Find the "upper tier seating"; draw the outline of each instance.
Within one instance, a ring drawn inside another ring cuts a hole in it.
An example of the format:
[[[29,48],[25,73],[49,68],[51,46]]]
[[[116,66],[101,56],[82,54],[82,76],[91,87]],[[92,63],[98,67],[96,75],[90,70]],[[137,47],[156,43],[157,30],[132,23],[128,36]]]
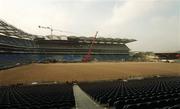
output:
[[[12,46],[21,47],[35,47],[35,43],[33,41],[29,40],[22,39],[5,36],[1,36],[0,34],[0,44]]]

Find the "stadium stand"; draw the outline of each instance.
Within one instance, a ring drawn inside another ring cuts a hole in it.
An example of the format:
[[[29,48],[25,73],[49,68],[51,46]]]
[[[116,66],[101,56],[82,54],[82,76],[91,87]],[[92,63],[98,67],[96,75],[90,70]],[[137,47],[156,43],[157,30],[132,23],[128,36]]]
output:
[[[39,36],[27,33],[9,24],[2,20],[0,20],[0,69],[4,69],[14,67],[18,65],[22,65],[31,63],[36,62],[48,63],[51,62],[82,62],[84,55],[86,55],[89,50],[93,37],[88,37],[64,36],[62,37],[67,37],[64,39],[59,36],[59,39],[48,39],[47,36]],[[128,60],[130,56],[129,53],[130,49],[128,48],[126,44],[132,42],[137,41],[133,39],[107,38],[99,37],[95,40],[91,55],[91,60],[94,61],[124,61]]]
[[[1,53],[0,56],[0,69],[4,69],[13,67],[26,64],[31,63],[37,58],[37,56],[33,54],[28,54],[24,53],[26,54],[22,53]]]
[[[6,36],[0,35],[0,44],[9,46],[22,47],[27,47],[25,48],[32,47],[36,47],[34,42],[32,40],[22,39],[12,37],[8,37]]]
[[[72,85],[70,84],[53,84],[49,85],[45,84],[47,85],[41,85],[23,86],[22,85],[16,86],[1,86],[0,89],[0,109],[70,109],[75,106],[75,103],[73,94]]]
[[[89,82],[79,83],[79,86],[96,101],[102,104],[108,105],[110,107],[114,107],[117,109],[179,109],[180,103],[180,77],[163,77],[159,78],[156,77],[152,78],[148,78],[140,80],[129,80],[125,81],[121,80],[111,81],[93,82]]]

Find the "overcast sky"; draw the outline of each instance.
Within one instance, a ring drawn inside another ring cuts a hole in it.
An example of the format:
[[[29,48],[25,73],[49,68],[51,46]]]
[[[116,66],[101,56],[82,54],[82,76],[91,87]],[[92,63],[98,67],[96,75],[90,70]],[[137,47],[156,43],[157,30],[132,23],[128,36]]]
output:
[[[99,36],[107,37],[122,38],[132,38],[138,40],[138,41],[128,44],[128,45],[132,51],[143,51],[166,52],[172,52],[180,50],[180,0],[0,0],[0,18],[13,25],[29,33],[41,35],[46,35],[50,34],[50,31],[41,29],[39,29],[37,25],[48,26],[52,25],[52,27],[57,29],[74,32],[78,35],[91,36],[95,34],[95,31],[99,31]],[[67,34],[68,33],[57,32],[57,31],[53,33],[57,35]]]

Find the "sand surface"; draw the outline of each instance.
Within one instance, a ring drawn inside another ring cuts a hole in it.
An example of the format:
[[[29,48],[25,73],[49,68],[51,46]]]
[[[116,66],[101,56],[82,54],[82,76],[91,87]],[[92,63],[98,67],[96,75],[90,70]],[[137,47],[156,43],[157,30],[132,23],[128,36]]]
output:
[[[97,63],[65,63],[45,64],[35,64],[27,65],[10,69],[6,70],[1,70],[0,73],[0,84],[2,85],[7,84],[26,83],[30,83],[36,81],[59,81],[61,82],[78,80],[79,81],[90,81],[101,80],[120,79],[124,79],[124,78],[140,76],[146,77],[156,75],[175,75],[180,76],[180,64],[178,63],[158,63],[138,62],[121,62],[117,63],[109,62],[101,62]]]

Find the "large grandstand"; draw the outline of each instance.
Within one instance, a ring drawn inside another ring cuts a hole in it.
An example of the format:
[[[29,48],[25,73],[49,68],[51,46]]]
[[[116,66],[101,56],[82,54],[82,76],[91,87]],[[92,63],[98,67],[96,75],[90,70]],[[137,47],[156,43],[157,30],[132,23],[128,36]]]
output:
[[[93,39],[93,37],[86,37],[80,36],[82,37],[70,36],[59,36],[59,39],[51,39],[47,37],[39,36],[27,33],[9,24],[4,21],[0,20],[0,53],[1,51],[0,58],[0,69],[14,66],[24,64],[35,62],[47,62],[51,61],[68,62],[80,62],[85,54],[87,53]],[[109,38],[98,37],[95,41],[94,43],[95,43],[92,50],[92,60],[101,61],[124,61],[129,59],[129,49],[126,44],[137,40],[131,39]]]

